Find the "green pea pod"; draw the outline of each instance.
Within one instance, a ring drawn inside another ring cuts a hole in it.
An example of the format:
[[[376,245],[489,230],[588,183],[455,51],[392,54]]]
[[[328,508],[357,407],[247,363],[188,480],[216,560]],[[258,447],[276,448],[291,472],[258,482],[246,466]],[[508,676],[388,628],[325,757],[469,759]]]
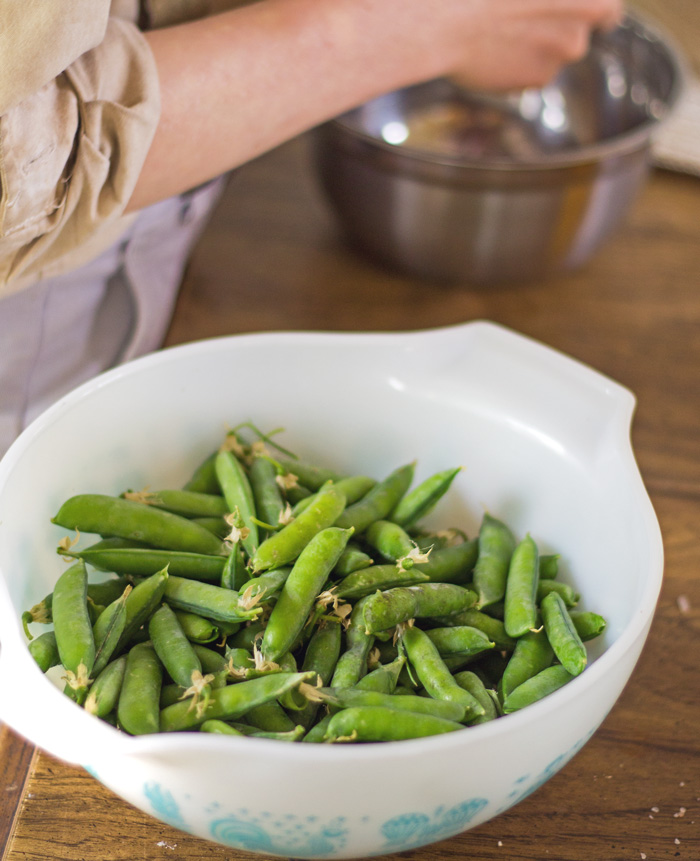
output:
[[[487,688],[477,674],[469,670],[465,670],[454,674],[454,678],[458,685],[469,692],[480,704],[484,709],[484,714],[474,719],[470,724],[474,725],[488,722],[499,717],[498,707],[495,692]]]
[[[188,480],[183,486],[183,489],[196,492],[211,493],[219,493],[220,489],[215,469],[215,462],[217,451],[211,453],[202,461],[197,466]]]
[[[276,460],[280,467],[288,474],[292,474],[296,476],[300,484],[314,491],[318,490],[328,482],[336,482],[347,477],[333,470],[316,465],[303,460],[278,457]]]
[[[246,711],[242,718],[253,730],[271,733],[288,733],[294,731],[295,723],[285,711],[278,700],[274,699],[263,703]]]
[[[369,525],[377,520],[387,518],[406,492],[411,483],[415,468],[415,461],[396,469],[383,480],[374,485],[361,499],[346,508],[338,518],[336,525],[342,528],[353,528],[358,534],[364,531]]]
[[[105,536],[113,536],[142,541],[157,548],[216,555],[224,553],[221,542],[209,531],[188,519],[164,510],[143,505],[135,501],[99,494],[81,494],[66,500],[52,519],[54,524],[85,533],[95,533]]]
[[[430,715],[411,712],[402,712],[395,709],[378,706],[366,706],[366,707],[346,708],[331,717],[325,732],[325,740],[332,742],[373,742],[403,740],[429,736],[465,729],[461,723]]]
[[[67,557],[81,559],[98,570],[115,572],[122,575],[128,575],[137,577],[150,576],[153,572],[166,567],[173,575],[211,582],[219,582],[226,560],[222,555],[209,555],[179,551],[160,550],[152,548],[113,546],[93,547],[78,551],[60,550],[61,554]]]
[[[271,612],[262,640],[261,651],[266,660],[275,661],[290,650],[302,630],[315,601],[348,540],[353,530],[328,527],[315,534],[301,552],[284,583],[282,590]]]
[[[395,564],[385,564],[383,565],[373,565],[351,573],[341,580],[333,589],[334,594],[339,598],[355,600],[378,591],[430,581],[428,575],[414,567],[407,569],[400,568]]]
[[[52,613],[57,646],[61,662],[67,673],[67,683],[66,692],[80,703],[84,702],[86,696],[95,659],[95,642],[87,604],[87,570],[83,561],[78,561],[62,572],[54,588],[52,604]]]
[[[461,467],[457,467],[438,472],[424,480],[418,486],[403,497],[391,513],[390,519],[405,529],[409,529],[420,519],[429,513],[446,493],[457,475],[461,471]]]
[[[222,450],[216,455],[215,470],[230,513],[234,513],[238,509],[245,527],[249,530],[247,536],[241,540],[244,548],[250,557],[254,554],[259,542],[258,530],[254,519],[256,515],[254,495],[248,477],[243,466],[235,455],[231,451]]]
[[[358,681],[354,688],[357,689],[389,694],[394,693],[397,687],[399,677],[406,663],[405,655],[399,655],[388,663],[380,665],[368,673]]]
[[[336,708],[350,708],[355,707],[378,706],[395,709],[401,712],[408,712],[438,716],[445,719],[460,722],[464,719],[465,709],[462,704],[415,695],[397,695],[359,689],[356,687],[347,689],[320,688],[304,689],[308,696],[318,699]]]
[[[436,548],[429,552],[427,561],[417,563],[415,567],[427,575],[434,582],[441,582],[456,583],[460,585],[471,583],[474,573],[474,569],[478,556],[478,539],[469,539],[455,545]]]
[[[84,704],[85,710],[98,717],[103,718],[112,713],[117,706],[127,665],[127,656],[123,655],[108,663],[96,677],[91,687]]]
[[[187,638],[176,614],[167,604],[162,604],[150,618],[148,628],[150,638],[157,655],[172,680],[183,688],[187,688],[193,684],[193,679],[196,675],[201,677],[202,671],[201,663],[191,643]]]
[[[129,585],[118,599],[105,608],[98,618],[93,627],[93,634],[96,647],[95,659],[93,667],[93,672],[95,676],[101,673],[111,658],[118,645],[126,625],[127,617],[126,603],[133,587]]]
[[[538,549],[531,536],[527,535],[516,547],[512,555],[508,571],[504,604],[504,624],[506,632],[513,637],[518,637],[537,627],[538,620],[537,601],[537,590],[539,571]]]
[[[432,618],[457,613],[473,605],[476,601],[476,594],[469,589],[455,584],[427,582],[413,585],[409,587],[398,587],[375,593],[367,597],[364,607],[364,619],[367,631],[374,634],[415,618]]]
[[[558,554],[540,554],[539,561],[539,574],[540,580],[551,580],[556,578],[558,574],[558,566],[560,555]]]
[[[502,620],[493,617],[473,607],[471,607],[449,616],[437,617],[432,620],[441,626],[468,626],[477,628],[483,632],[488,638],[494,642],[496,649],[508,652],[512,652],[515,647],[517,640],[506,633]]]
[[[514,689],[503,701],[503,710],[505,714],[519,710],[540,700],[554,692],[572,680],[575,677],[560,664],[554,664],[524,682]]]
[[[569,615],[582,641],[586,642],[599,636],[605,631],[607,624],[605,618],[596,613],[589,611],[577,611],[569,609]]]
[[[206,644],[214,641],[220,636],[220,629],[210,620],[206,619],[200,615],[185,611],[176,610],[175,614],[182,629],[189,641],[194,644]]]
[[[61,663],[54,631],[46,631],[28,644],[28,648],[32,656],[44,674],[53,667]]]
[[[233,720],[244,715],[253,708],[266,702],[277,699],[286,692],[313,678],[313,673],[277,673],[259,678],[235,683],[213,691],[206,711],[206,716],[198,716],[195,710],[190,709],[188,703],[184,702],[175,703],[162,710],[160,716],[161,731],[167,732],[188,730],[200,725],[205,719],[214,719]]]
[[[332,577],[341,578],[374,564],[372,557],[356,544],[350,541],[344,550],[334,568],[332,573]]]
[[[189,518],[200,517],[224,517],[228,512],[228,507],[223,497],[218,493],[205,493],[182,489],[163,489],[156,491],[126,491],[121,498],[132,499],[143,504],[166,510]]]
[[[169,577],[166,583],[163,598],[172,608],[196,613],[211,620],[225,622],[242,622],[258,617],[261,608],[244,609],[241,605],[239,592],[211,584],[174,577]]]
[[[302,743],[325,743],[325,734],[332,716],[329,713],[319,720],[306,732],[305,736],[301,739]]]
[[[568,608],[574,608],[580,600],[580,596],[576,590],[568,584],[559,581],[546,579],[539,582],[537,588],[537,601],[541,603],[548,594],[555,592],[560,596]]]
[[[503,522],[486,513],[483,517],[478,536],[478,556],[474,567],[473,582],[479,597],[479,606],[483,607],[498,602],[504,598],[510,560],[516,544],[513,534]]]
[[[286,507],[286,503],[279,485],[276,480],[277,476],[275,467],[267,457],[258,456],[253,459],[249,469],[249,479],[257,515],[260,520],[276,527],[280,524]]]
[[[324,529],[334,525],[345,506],[345,497],[334,485],[328,484],[320,491],[312,504],[294,520],[262,542],[251,560],[251,568],[255,572],[281,567],[294,561],[315,534]]]
[[[542,620],[547,637],[552,648],[559,661],[571,675],[578,675],[585,669],[587,662],[587,655],[586,648],[570,616],[564,601],[557,593],[553,592],[546,596],[541,603]]]
[[[128,653],[125,670],[117,707],[118,725],[130,735],[140,735],[159,732],[160,696],[162,681],[162,665],[151,642],[135,644]]]
[[[517,639],[515,648],[504,670],[499,683],[499,689],[501,700],[505,699],[513,690],[525,681],[551,665],[554,653],[544,630],[528,631],[528,632]]]
[[[230,589],[236,591],[240,591],[245,585],[249,579],[250,575],[246,565],[245,553],[239,542],[235,542],[232,546],[221,573],[220,584],[222,588]]]
[[[408,659],[409,664],[428,695],[436,699],[457,703],[464,707],[465,713],[463,720],[467,722],[479,717],[486,712],[474,696],[459,686],[426,632],[414,626],[403,630],[400,641]]]
[[[335,688],[342,687],[351,687],[357,684],[367,673],[368,657],[375,640],[374,635],[367,632],[364,620],[364,612],[367,601],[373,596],[361,599],[356,603],[350,616],[349,623],[345,637],[345,648],[339,658],[331,680],[331,686]]]
[[[127,648],[131,643],[133,638],[160,604],[164,594],[169,575],[166,567],[138,583],[128,595],[126,601],[126,623],[114,653],[118,653]]]
[[[311,672],[315,674],[312,685],[327,685],[332,677],[340,654],[342,643],[342,630],[340,624],[327,624],[316,629],[312,635],[307,646],[301,668],[303,672]],[[313,724],[320,704],[309,700],[295,715],[295,719],[298,724],[308,728]]]
[[[365,531],[364,538],[368,545],[375,550],[387,561],[396,562],[404,557],[408,557],[411,552],[416,550],[415,543],[402,526],[389,520],[377,520],[370,524]]]
[[[243,586],[240,597],[240,601],[243,607],[247,605],[255,606],[267,604],[272,600],[277,599],[292,570],[291,566],[285,566],[280,568],[272,569],[256,577],[249,579]]]
[[[353,504],[362,498],[370,490],[377,484],[376,480],[367,476],[361,475],[349,476],[332,482],[344,495],[346,499],[346,505]],[[295,517],[308,507],[315,499],[316,494],[314,493],[298,501],[293,508],[292,512]]]
[[[470,626],[456,626],[452,627],[434,628],[425,632],[437,648],[439,653],[443,656],[451,656],[472,657],[494,648],[495,644],[480,629]]]
[[[203,722],[200,727],[200,731],[203,732],[241,737],[245,737],[249,735],[234,727],[230,723],[217,719],[208,719]]]

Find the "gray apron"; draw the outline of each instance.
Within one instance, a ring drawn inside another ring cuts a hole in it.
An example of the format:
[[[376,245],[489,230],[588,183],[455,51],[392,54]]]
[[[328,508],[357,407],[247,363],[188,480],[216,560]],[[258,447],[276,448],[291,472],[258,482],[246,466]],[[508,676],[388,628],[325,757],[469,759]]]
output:
[[[121,240],[86,265],[65,274],[43,280],[0,301],[0,457],[23,428],[61,396],[97,374],[120,363],[157,349],[165,338],[188,257],[222,191],[225,179],[221,178],[180,196],[149,207],[141,212]]]

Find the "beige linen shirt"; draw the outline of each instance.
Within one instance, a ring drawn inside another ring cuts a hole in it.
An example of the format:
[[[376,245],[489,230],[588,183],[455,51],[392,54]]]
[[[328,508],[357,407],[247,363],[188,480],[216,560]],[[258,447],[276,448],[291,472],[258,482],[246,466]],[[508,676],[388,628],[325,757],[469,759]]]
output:
[[[158,122],[160,109],[159,83],[155,64],[142,30],[146,27],[160,27],[207,15],[241,4],[238,0],[0,0],[0,255],[0,299],[41,279],[62,274],[93,259],[123,234],[135,218],[124,214]]]

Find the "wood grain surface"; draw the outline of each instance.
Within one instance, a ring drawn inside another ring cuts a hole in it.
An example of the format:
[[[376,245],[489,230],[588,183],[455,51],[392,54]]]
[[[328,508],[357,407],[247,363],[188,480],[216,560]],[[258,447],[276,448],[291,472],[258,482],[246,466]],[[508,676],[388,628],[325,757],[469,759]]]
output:
[[[303,137],[257,160],[235,174],[192,259],[166,343],[175,344],[215,335],[270,330],[408,330],[487,318],[547,343],[628,386],[638,398],[632,437],[637,459],[661,525],[666,553],[665,580],[651,633],[631,681],[599,731],[560,773],[506,814],[458,837],[399,856],[416,861],[493,861],[647,861],[700,859],[700,412],[700,180],[657,170],[639,197],[625,223],[591,262],[577,272],[530,285],[445,286],[409,279],[374,267],[346,247],[309,170],[308,137]],[[0,726],[0,861],[155,861],[162,858],[177,861],[252,861],[259,856],[238,852],[184,834],[131,807],[78,768],[65,766]],[[700,4],[691,0],[688,19],[697,23]]]

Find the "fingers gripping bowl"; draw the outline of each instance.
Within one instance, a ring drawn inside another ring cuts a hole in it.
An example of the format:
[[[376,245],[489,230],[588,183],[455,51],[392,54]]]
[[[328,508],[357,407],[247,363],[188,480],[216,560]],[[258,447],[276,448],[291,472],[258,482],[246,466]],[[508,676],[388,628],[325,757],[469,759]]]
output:
[[[637,469],[628,436],[635,398],[618,384],[545,347],[492,324],[477,322],[446,329],[402,334],[265,334],[218,339],[166,350],[106,374],[70,394],[27,429],[0,463],[0,668],[4,682],[0,718],[53,755],[86,767],[111,789],[146,812],[194,834],[234,847],[287,857],[358,857],[400,851],[452,836],[504,812],[564,766],[604,720],[631,675],[646,638],[660,588],[663,563],[659,527]],[[267,429],[284,425],[286,446],[346,472],[383,476],[397,465],[417,459],[417,479],[457,463],[464,467],[439,507],[439,523],[456,523],[475,535],[485,509],[502,518],[521,536],[529,532],[547,552],[562,553],[562,579],[575,583],[582,605],[600,612],[609,623],[604,636],[590,644],[587,670],[547,698],[502,719],[441,736],[369,745],[292,744],[192,733],[129,736],[87,714],[45,678],[30,656],[19,619],[24,610],[51,591],[62,565],[54,550],[65,531],[49,522],[66,497],[88,491],[119,494],[127,487],[181,486],[229,426],[248,419]]]

